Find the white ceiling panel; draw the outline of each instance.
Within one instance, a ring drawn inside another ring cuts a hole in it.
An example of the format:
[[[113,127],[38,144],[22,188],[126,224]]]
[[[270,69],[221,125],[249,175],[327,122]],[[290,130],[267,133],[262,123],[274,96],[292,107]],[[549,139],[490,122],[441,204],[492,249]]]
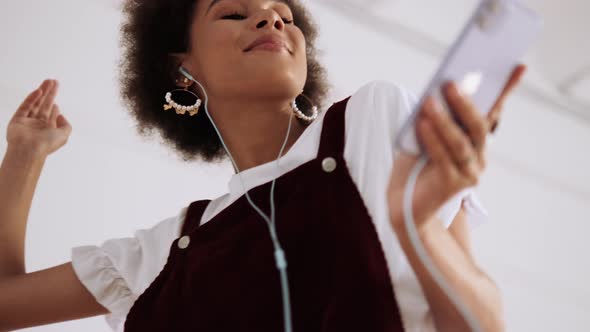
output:
[[[572,115],[590,122],[590,103],[585,102],[586,98],[574,97],[561,88],[566,82],[570,82],[575,78],[579,79],[579,73],[590,66],[590,43],[586,42],[590,23],[584,16],[590,11],[590,2],[579,0],[551,1],[545,0],[524,0],[525,5],[538,13],[544,21],[544,28],[538,39],[534,42],[524,60],[529,66],[529,74],[525,78],[523,93],[527,94],[532,99],[541,100],[554,110],[567,111]],[[479,0],[451,0],[443,1],[421,0],[377,0],[373,1],[355,0],[317,0],[352,20],[372,28],[378,33],[386,35],[436,59],[441,59],[447,48],[455,39],[477,5]],[[590,95],[590,90],[580,92],[586,96]]]
[[[394,21],[406,27],[428,35],[432,38],[446,45],[451,43],[465,23],[476,6],[478,2],[471,0],[447,0],[443,1],[421,0],[402,0],[392,1],[384,0],[369,2],[362,0],[349,1],[366,8],[377,17],[382,19]]]
[[[590,105],[590,73],[585,75],[574,83],[569,89],[569,93],[575,98],[580,100],[589,105]]]

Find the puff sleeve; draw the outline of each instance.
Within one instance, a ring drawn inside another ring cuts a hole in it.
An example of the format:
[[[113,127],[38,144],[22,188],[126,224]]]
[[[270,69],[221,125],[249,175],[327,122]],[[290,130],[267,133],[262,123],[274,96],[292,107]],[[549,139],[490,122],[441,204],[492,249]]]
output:
[[[128,312],[136,300],[145,290],[157,276],[164,266],[168,256],[171,243],[179,236],[187,209],[185,206],[176,216],[165,219],[148,229],[137,230],[133,237],[110,239],[98,246],[91,245],[75,247],[71,249],[72,266],[77,276],[82,283],[102,306],[109,310],[109,314],[104,317],[114,332],[120,330]]]

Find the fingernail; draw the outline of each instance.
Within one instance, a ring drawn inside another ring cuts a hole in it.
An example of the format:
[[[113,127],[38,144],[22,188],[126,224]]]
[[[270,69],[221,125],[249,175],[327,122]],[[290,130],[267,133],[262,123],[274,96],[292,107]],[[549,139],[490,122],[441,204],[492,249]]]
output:
[[[494,122],[494,123],[491,128],[491,133],[495,133],[496,129],[497,130],[499,123],[499,121],[498,121]]]
[[[432,107],[431,109],[431,113],[434,115],[436,115],[442,111],[442,108],[440,102],[437,100],[433,99]]]

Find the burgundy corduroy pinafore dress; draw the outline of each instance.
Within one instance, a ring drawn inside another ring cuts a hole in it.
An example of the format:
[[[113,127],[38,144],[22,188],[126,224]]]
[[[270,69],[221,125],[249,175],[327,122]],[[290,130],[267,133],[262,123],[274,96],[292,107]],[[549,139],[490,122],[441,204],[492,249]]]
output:
[[[275,191],[276,227],[278,236],[286,256],[294,332],[385,332],[404,331],[380,240],[358,190],[348,172],[343,155],[345,140],[345,112],[349,97],[332,105],[325,115],[317,157],[277,178]],[[201,217],[209,201],[203,200],[191,203],[187,212],[181,236],[172,243],[167,261],[163,269],[130,310],[125,323],[125,332],[166,331],[222,332],[254,331],[259,332],[283,332],[283,313],[280,278],[274,259],[274,251],[267,224],[242,196],[206,223],[199,226]],[[260,208],[269,213],[270,182],[251,189],[250,196]],[[188,247],[178,244],[182,236],[188,236],[190,240]]]

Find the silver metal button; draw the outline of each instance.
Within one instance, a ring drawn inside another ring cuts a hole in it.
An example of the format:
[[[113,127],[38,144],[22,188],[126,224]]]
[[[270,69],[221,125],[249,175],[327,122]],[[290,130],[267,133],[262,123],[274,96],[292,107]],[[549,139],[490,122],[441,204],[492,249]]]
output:
[[[178,247],[181,249],[186,249],[188,246],[190,242],[190,237],[188,236],[184,236],[180,238],[178,242]]]
[[[335,159],[331,157],[326,157],[328,158],[323,159],[322,163],[322,167],[324,171],[328,173],[332,172],[336,169],[337,165],[337,163]]]

